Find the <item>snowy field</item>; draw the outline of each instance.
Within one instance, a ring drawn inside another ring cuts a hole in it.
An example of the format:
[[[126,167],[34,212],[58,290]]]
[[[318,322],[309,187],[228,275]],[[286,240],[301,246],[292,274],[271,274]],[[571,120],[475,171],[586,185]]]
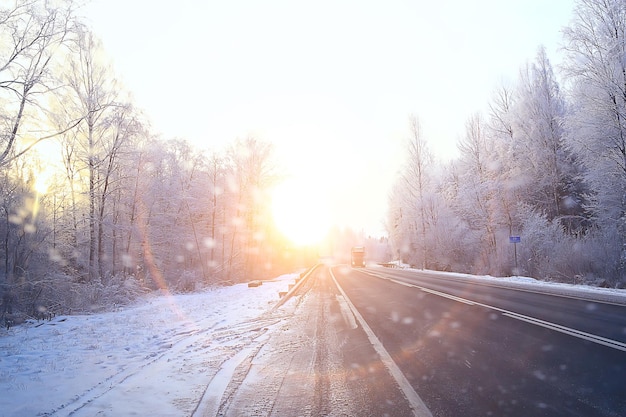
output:
[[[135,306],[114,312],[92,315],[59,316],[48,322],[31,322],[0,332],[0,416],[75,415],[150,415],[169,416],[192,415],[209,381],[222,369],[225,361],[244,349],[258,335],[260,326],[266,329],[281,319],[275,314],[268,314],[279,299],[279,291],[286,291],[298,275],[290,273],[251,289],[245,284],[218,288],[197,294],[152,296]]]

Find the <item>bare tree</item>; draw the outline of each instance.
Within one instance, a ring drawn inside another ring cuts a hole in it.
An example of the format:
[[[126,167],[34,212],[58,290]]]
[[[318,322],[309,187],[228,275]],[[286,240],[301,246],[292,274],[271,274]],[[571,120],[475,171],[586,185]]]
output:
[[[210,247],[209,266],[212,271],[216,272],[222,269],[219,266],[223,268],[224,258],[223,252],[224,248],[224,233],[225,225],[218,223],[221,218],[220,213],[224,211],[224,204],[223,200],[226,189],[226,170],[224,158],[215,152],[213,152],[208,161],[209,191],[211,197],[210,210],[210,220],[208,242]],[[221,229],[221,237],[222,256],[217,261],[216,250],[218,243],[218,235]]]
[[[233,211],[231,211],[233,226],[231,237],[229,261],[229,270],[232,271],[236,256],[241,259],[241,272],[245,276],[251,272],[252,268],[259,265],[259,261],[262,255],[263,241],[266,237],[264,232],[270,217],[269,212],[267,193],[275,183],[278,177],[277,166],[273,158],[273,148],[271,144],[249,136],[246,140],[237,140],[229,152],[229,157],[232,162],[232,184],[231,189],[236,192],[236,203]]]
[[[101,243],[98,206],[104,203],[98,201],[99,190],[103,187],[105,196],[108,178],[107,174],[119,146],[119,131],[111,133],[108,129],[114,126],[107,117],[117,106],[117,86],[110,67],[100,60],[101,45],[91,32],[81,27],[73,41],[76,50],[74,57],[70,62],[67,82],[72,92],[66,105],[73,106],[71,111],[82,121],[78,126],[78,143],[80,150],[79,158],[86,163],[88,175],[89,215],[89,251],[88,260],[89,278],[94,280],[100,268],[98,254]],[[104,174],[101,178],[102,169],[104,169]]]
[[[111,208],[112,214],[112,230],[110,256],[105,253],[105,232],[104,228],[110,196],[118,193],[123,184],[122,177],[124,170],[120,165],[122,154],[126,152],[133,139],[141,130],[140,124],[133,113],[133,109],[129,104],[113,106],[111,112],[103,121],[104,137],[101,142],[102,158],[99,164],[98,177],[98,205],[97,222],[98,227],[97,236],[97,257],[98,271],[101,277],[105,275],[104,262],[105,258],[111,259],[111,268],[114,269],[116,253],[115,224],[117,215],[115,207]]]
[[[5,166],[43,140],[56,136],[76,126],[79,120],[72,120],[59,131],[40,135],[30,132],[35,138],[18,150],[16,144],[20,136],[24,134],[23,130],[29,107],[40,115],[47,113],[40,106],[46,95],[54,93],[58,86],[51,75],[52,59],[59,55],[62,46],[67,44],[69,34],[75,25],[72,0],[58,2],[58,6],[52,7],[47,1],[19,0],[10,8],[0,8],[0,99],[4,108],[0,116],[3,120],[2,133],[0,140],[0,167]],[[35,120],[30,120],[30,124],[36,124]]]

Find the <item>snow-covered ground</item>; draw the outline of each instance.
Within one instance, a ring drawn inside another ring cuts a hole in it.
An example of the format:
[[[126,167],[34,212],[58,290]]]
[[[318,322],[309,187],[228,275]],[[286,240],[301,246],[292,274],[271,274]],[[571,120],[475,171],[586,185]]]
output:
[[[260,287],[250,288],[245,284],[217,288],[196,294],[152,296],[133,307],[114,312],[92,315],[58,316],[51,321],[26,323],[22,326],[0,330],[0,416],[75,415],[150,415],[169,416],[192,415],[210,380],[212,390],[220,390],[220,379],[228,384],[228,375],[222,378],[218,372],[228,374],[225,364],[231,358],[245,350],[248,345],[281,320],[280,315],[268,314],[279,299],[279,291],[287,291],[298,274],[290,274],[265,282]]]

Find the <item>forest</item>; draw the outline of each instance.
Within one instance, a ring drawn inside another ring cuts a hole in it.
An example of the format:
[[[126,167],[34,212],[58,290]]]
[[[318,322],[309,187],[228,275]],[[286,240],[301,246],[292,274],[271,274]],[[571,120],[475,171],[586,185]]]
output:
[[[148,291],[191,291],[202,287],[276,276],[315,260],[317,253],[295,250],[273,224],[269,195],[283,177],[271,143],[254,137],[235,139],[224,150],[199,150],[184,139],[162,138],[151,129],[149,118],[133,105],[132,95],[118,79],[99,39],[82,20],[74,1],[18,0],[0,5],[0,315],[21,313],[34,317],[55,313],[104,309],[127,303]],[[616,0],[578,0],[571,25],[562,31],[566,58],[556,73],[543,47],[532,61],[521,68],[517,85],[500,87],[494,94],[487,113],[469,116],[456,160],[435,162],[416,116],[410,116],[407,161],[388,199],[387,238],[366,242],[371,252],[384,253],[389,244],[389,256],[420,268],[499,276],[522,275],[548,280],[620,287],[626,285],[626,3]],[[345,232],[355,241],[354,231],[333,231],[337,243]],[[519,236],[520,243],[510,243],[511,236]]]
[[[626,2],[620,0],[581,0],[576,2],[572,22],[562,30],[563,60],[555,71],[544,48],[539,46],[536,57],[520,68],[518,80],[513,85],[497,88],[485,112],[471,115],[466,119],[465,131],[458,143],[459,158],[448,162],[434,161],[416,115],[410,117],[406,163],[389,197],[388,232],[394,255],[414,267],[497,276],[521,275],[543,280],[624,288],[626,283]]]
[[[22,0],[3,3],[0,10],[0,259],[0,313],[10,315],[19,312],[35,317],[47,314],[104,309],[127,303],[149,290],[192,291],[200,287],[277,276],[309,262],[311,254],[294,251],[272,223],[268,194],[283,175],[275,160],[273,144],[251,137],[234,140],[226,149],[209,152],[195,148],[185,139],[164,139],[152,132],[146,116],[133,105],[131,95],[117,79],[98,38],[83,24],[72,0],[55,2]]]

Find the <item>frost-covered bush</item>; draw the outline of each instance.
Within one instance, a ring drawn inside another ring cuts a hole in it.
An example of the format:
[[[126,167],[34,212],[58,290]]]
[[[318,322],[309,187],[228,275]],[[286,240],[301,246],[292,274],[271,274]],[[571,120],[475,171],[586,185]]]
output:
[[[108,278],[104,284],[102,280],[97,280],[88,283],[75,281],[71,276],[60,272],[52,272],[40,277],[26,277],[11,285],[3,285],[0,289],[0,299],[3,299],[1,309],[6,308],[14,314],[18,314],[25,317],[40,318],[46,318],[53,314],[70,314],[78,312],[85,312],[109,310],[113,308],[131,303],[147,291],[138,279],[132,276],[126,276],[119,274]],[[4,306],[10,301],[11,306]]]
[[[597,228],[591,230],[581,243],[582,249],[580,255],[586,258],[585,281],[589,283],[596,284],[602,282],[611,287],[615,286],[622,285],[626,282],[623,271],[624,262],[619,260],[623,252],[619,243],[622,238],[619,235],[619,231],[615,229],[601,230]]]
[[[146,292],[145,288],[141,284],[134,276],[128,276],[121,274],[117,274],[109,278],[107,284],[102,291],[102,298],[107,305],[126,305],[134,301]]]
[[[588,246],[584,240],[566,233],[558,219],[551,221],[547,219],[545,215],[529,207],[523,207],[520,211],[520,222],[522,226],[522,241],[518,246],[520,266],[523,272],[538,279],[550,280],[575,283],[584,271],[588,269],[589,253],[585,248]]]
[[[197,274],[192,271],[184,270],[177,281],[175,290],[181,292],[187,293],[192,292],[196,290],[196,284],[199,280]]]
[[[96,280],[89,283],[74,283],[72,286],[72,291],[74,295],[71,301],[71,305],[74,310],[83,311],[96,311],[109,310],[119,306],[126,305],[132,302],[147,291],[134,276],[125,276],[121,273],[108,278],[104,284],[102,280]]]

